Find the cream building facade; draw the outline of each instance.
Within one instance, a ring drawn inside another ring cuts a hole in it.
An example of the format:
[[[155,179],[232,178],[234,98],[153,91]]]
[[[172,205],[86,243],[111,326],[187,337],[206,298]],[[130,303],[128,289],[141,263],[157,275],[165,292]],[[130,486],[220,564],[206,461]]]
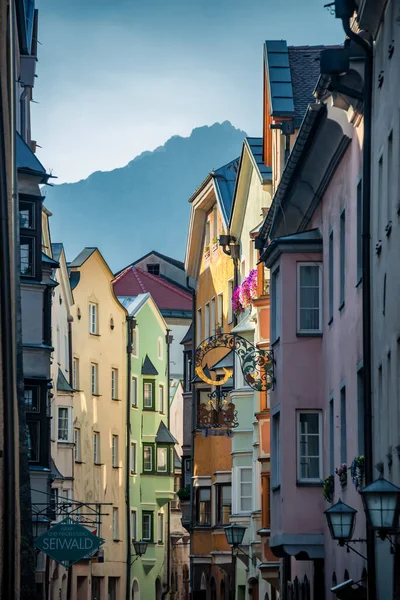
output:
[[[73,432],[74,448],[74,498],[83,503],[76,512],[80,520],[104,539],[104,544],[92,561],[82,560],[73,567],[71,597],[77,600],[88,600],[94,598],[106,598],[114,600],[126,597],[126,561],[127,551],[125,486],[126,408],[126,343],[127,313],[115,297],[112,284],[113,275],[98,248],[85,248],[69,266],[71,282],[75,303],[71,311],[73,319],[72,336],[72,380],[75,391]]]

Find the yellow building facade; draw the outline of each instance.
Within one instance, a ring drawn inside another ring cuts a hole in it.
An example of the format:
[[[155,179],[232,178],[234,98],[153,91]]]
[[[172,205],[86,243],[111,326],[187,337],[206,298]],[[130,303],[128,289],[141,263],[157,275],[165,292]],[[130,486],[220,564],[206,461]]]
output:
[[[71,284],[75,301],[71,311],[73,319],[72,336],[72,355],[73,385],[75,390],[74,407],[74,499],[82,504],[76,507],[74,516],[104,539],[104,545],[92,561],[82,560],[73,567],[71,598],[78,600],[89,600],[93,598],[106,598],[114,600],[126,597],[126,510],[125,493],[126,403],[127,399],[126,384],[126,321],[127,313],[115,297],[112,284],[113,274],[97,248],[85,248],[70,265]]]

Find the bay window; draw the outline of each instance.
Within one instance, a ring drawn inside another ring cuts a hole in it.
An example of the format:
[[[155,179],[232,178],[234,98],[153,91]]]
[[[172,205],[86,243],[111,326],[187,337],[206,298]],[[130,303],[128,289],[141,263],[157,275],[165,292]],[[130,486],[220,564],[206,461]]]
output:
[[[229,524],[229,520],[232,510],[232,496],[231,489],[232,489],[230,484],[220,484],[216,486],[216,525],[224,525]]]
[[[196,490],[196,525],[206,527],[211,525],[211,487],[197,487]]]
[[[298,263],[297,268],[297,332],[301,334],[309,334],[322,333],[322,265],[314,263]]]

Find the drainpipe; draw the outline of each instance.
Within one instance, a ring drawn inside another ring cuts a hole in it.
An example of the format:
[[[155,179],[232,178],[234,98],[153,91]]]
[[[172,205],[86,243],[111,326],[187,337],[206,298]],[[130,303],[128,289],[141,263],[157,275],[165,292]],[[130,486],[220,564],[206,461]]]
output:
[[[190,566],[189,576],[190,580],[190,597],[192,597],[193,591],[193,580],[194,570],[192,554],[193,554],[193,535],[194,513],[194,493],[193,486],[194,464],[195,439],[197,415],[196,406],[196,392],[194,384],[191,381],[192,403],[192,423],[191,446],[191,458],[190,462],[191,472],[190,499]],[[192,332],[192,365],[191,380],[193,379],[195,371],[194,368],[195,363],[196,343],[196,290],[189,285],[189,277],[187,277],[187,287],[191,290],[192,296],[192,321],[193,325]]]
[[[170,590],[170,586],[171,556],[171,535],[170,537],[171,529],[170,523],[171,517],[171,513],[170,502],[168,502],[167,515],[168,522],[167,523],[167,583],[166,588],[163,592],[161,598],[164,599],[169,594]],[[171,330],[167,329],[166,335],[167,353],[167,427],[170,432],[170,345],[172,341]],[[171,465],[172,471],[174,474],[174,465]]]
[[[372,369],[371,346],[372,342],[371,319],[371,258],[370,254],[371,240],[371,155],[372,99],[373,57],[372,46],[367,40],[353,32],[350,25],[350,20],[353,16],[354,6],[352,2],[348,0],[337,16],[341,18],[345,34],[363,49],[365,56],[364,81],[364,128],[363,161],[362,205],[363,215],[362,254],[362,295],[363,317],[363,348],[364,382],[364,427],[365,449],[365,485],[372,483],[373,479],[372,415]],[[367,560],[368,582],[368,599],[372,600],[376,599],[375,540],[373,531],[367,521]]]
[[[16,470],[18,466],[18,458],[16,454],[16,427],[17,423],[16,406],[15,365],[14,361],[15,349],[13,329],[13,307],[12,274],[11,266],[14,262],[10,249],[15,248],[14,229],[15,223],[9,217],[9,191],[6,184],[7,180],[6,157],[8,153],[4,143],[4,134],[2,130],[0,137],[1,143],[0,152],[1,160],[0,167],[1,171],[0,206],[0,262],[2,266],[2,274],[0,278],[0,312],[3,371],[3,388],[4,450],[4,481],[8,482],[4,487],[4,529],[2,537],[7,545],[7,549],[3,556],[2,565],[2,589],[1,598],[15,598],[17,593],[17,580],[16,561],[19,555],[16,545],[17,539],[15,534],[16,520],[16,494],[20,492],[16,487]],[[9,33],[10,77],[9,81],[11,121],[10,125],[11,147],[12,203],[13,210],[17,199],[15,151],[15,136],[14,83],[15,79],[14,64],[15,57],[14,48],[14,21],[13,6],[9,10]],[[5,116],[3,112],[5,107],[0,103],[1,119],[0,124],[3,125]]]
[[[127,345],[126,349],[127,357],[127,392],[126,425],[126,484],[125,482],[126,515],[127,547],[126,600],[131,600],[131,587],[130,583],[131,575],[131,561],[132,555],[131,546],[132,542],[131,538],[130,491],[130,446],[131,424],[131,369],[132,341],[132,332],[136,325],[135,319],[131,316],[126,316],[127,330]]]

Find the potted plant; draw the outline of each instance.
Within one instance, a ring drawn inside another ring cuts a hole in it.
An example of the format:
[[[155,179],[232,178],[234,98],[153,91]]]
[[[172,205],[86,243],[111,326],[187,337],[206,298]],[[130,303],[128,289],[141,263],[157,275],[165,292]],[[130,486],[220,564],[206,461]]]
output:
[[[354,458],[351,464],[350,470],[352,481],[355,486],[357,491],[361,487],[364,477],[364,465],[365,463],[364,456],[361,455]]]
[[[332,503],[334,498],[334,475],[330,475],[324,480],[323,485],[323,495],[326,501],[330,503]]]
[[[190,485],[186,485],[185,487],[179,489],[176,493],[181,502],[186,500],[186,501],[190,499]]]
[[[343,462],[340,466],[335,469],[336,474],[338,475],[341,487],[343,488],[347,486],[347,464]]]

